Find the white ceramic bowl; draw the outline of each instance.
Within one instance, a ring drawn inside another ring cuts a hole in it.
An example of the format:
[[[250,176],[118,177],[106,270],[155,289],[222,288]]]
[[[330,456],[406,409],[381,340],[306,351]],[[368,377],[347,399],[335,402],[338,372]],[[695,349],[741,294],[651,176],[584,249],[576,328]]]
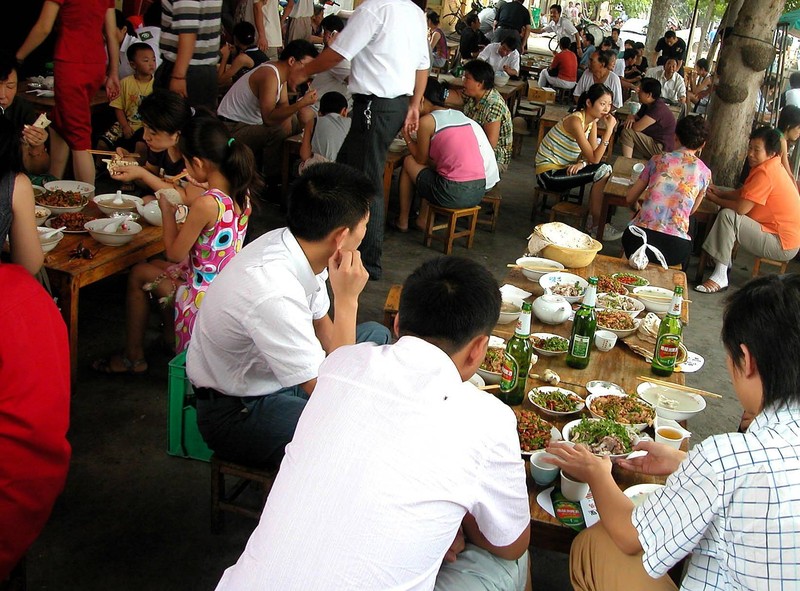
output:
[[[623,310],[633,318],[636,318],[641,312],[645,310],[645,306],[643,302],[631,297],[605,293],[603,294],[598,294],[597,297],[596,310],[602,310],[607,309],[616,310],[620,308],[609,307],[606,302],[609,299],[628,303],[635,308],[632,310]]]
[[[37,228],[40,240],[40,242],[43,252],[45,253],[49,252],[54,249],[64,236],[63,232],[58,232],[54,235],[47,239],[43,238],[45,232],[51,232],[51,229],[42,227]]]
[[[559,271],[545,274],[539,279],[539,284],[547,294],[553,293],[552,288],[557,285],[577,285],[581,290],[581,294],[577,296],[567,296],[559,293],[555,295],[561,295],[570,303],[576,303],[581,301],[585,292],[588,287],[588,283],[586,279],[568,272]]]
[[[616,334],[610,331],[603,329],[595,330],[594,339],[595,348],[602,352],[608,352],[616,345],[618,338]]]
[[[50,209],[46,207],[38,205],[35,205],[35,218],[37,226],[42,226],[48,218],[52,213]]]
[[[476,373],[467,380],[471,384],[478,388],[483,388],[486,384],[482,377]]]
[[[543,386],[535,388],[528,392],[528,398],[533,405],[545,414],[553,417],[562,418],[580,412],[584,409],[585,405],[584,401],[575,392],[556,386]],[[537,391],[543,393],[559,391],[564,393],[574,400],[577,404],[576,409],[569,411],[555,411],[536,403],[535,398]]]
[[[537,354],[544,356],[557,356],[566,354],[567,350],[561,351],[553,351],[544,349],[537,347],[532,343],[532,345]],[[546,339],[555,337],[567,341],[567,347],[570,340],[555,334],[549,333],[532,333],[530,337],[536,337],[540,339]]]
[[[523,300],[516,298],[504,296],[502,300],[503,306],[513,306],[515,310],[505,311],[501,308],[498,323],[501,324],[506,324],[517,321],[521,314],[521,308]]]
[[[593,418],[610,418],[593,412],[591,405],[592,402],[598,398],[605,396],[614,396],[622,398],[627,397],[627,393],[609,392],[598,394],[589,394],[586,398],[586,406]],[[640,432],[647,428],[651,423],[646,422],[644,423],[638,423],[630,424],[633,428]],[[647,401],[638,400],[645,406],[652,406],[645,402]],[[615,421],[621,424],[627,424],[620,421]],[[655,418],[655,412],[653,412],[653,418]]]
[[[510,80],[510,76],[504,71],[500,70],[495,72],[494,83],[495,81],[495,86],[503,86],[507,84]]]
[[[73,191],[78,192],[90,199],[94,197],[95,191],[95,186],[85,182],[68,180],[58,180],[45,183],[44,188],[49,191],[53,191],[59,189],[65,191]]]
[[[162,226],[163,222],[161,210],[158,201],[154,200],[144,204],[137,204],[136,208],[140,215],[150,224],[154,226]]]
[[[623,330],[615,329],[604,326],[601,326],[600,322],[598,319],[597,329],[607,330],[617,335],[618,338],[623,338],[635,333],[638,329],[642,319],[633,318],[634,328]]]
[[[135,222],[131,221],[127,222],[128,231],[106,232],[101,230],[112,222],[107,219],[99,219],[87,222],[84,226],[93,238],[102,244],[109,246],[120,246],[131,242],[135,235],[142,231],[142,226]]]
[[[143,205],[143,200],[139,197],[132,195],[124,194],[120,193],[119,196],[123,202],[122,204],[117,205],[113,202],[119,197],[116,193],[96,195],[93,200],[102,212],[110,216],[116,213],[124,212],[132,212],[136,211],[138,205]]]
[[[491,385],[499,384],[501,380],[501,376],[500,372],[493,372],[482,369],[479,367],[477,370],[477,374],[484,380],[486,384]],[[505,341],[499,337],[491,336],[490,335],[488,348],[505,348]]]
[[[706,405],[705,399],[701,396],[644,382],[637,387],[637,393],[641,398],[655,407],[657,416],[677,421],[688,420],[705,409]],[[668,401],[675,401],[676,405]]]
[[[559,476],[559,467],[542,461],[543,458],[550,458],[555,457],[543,450],[534,451],[530,456],[530,473],[536,483],[540,486],[548,486]]]
[[[562,429],[562,436],[564,441],[572,443],[571,438],[571,431],[576,426],[584,419],[577,419],[567,423]],[[623,454],[606,454],[606,456],[615,459],[626,457],[627,453]],[[638,436],[632,436],[631,441],[632,447],[636,445],[642,438]],[[587,418],[584,420],[597,421],[601,419],[594,418]],[[594,455],[600,455],[599,453]]]
[[[642,302],[646,310],[658,314],[665,314],[669,311],[672,297],[673,291],[668,289],[652,286],[635,287],[632,292],[637,295],[639,300]],[[648,294],[659,296],[658,299],[647,298]]]
[[[521,271],[525,277],[532,281],[538,281],[545,273],[558,271],[564,269],[564,265],[556,261],[538,257],[521,257],[516,260],[516,264],[521,267]],[[525,268],[526,265],[536,267],[545,267],[552,268],[552,271],[546,271],[530,270]]]
[[[584,482],[575,479],[567,473],[561,470],[560,490],[564,497],[569,500],[575,502],[579,502],[588,495],[590,488],[588,484]]]

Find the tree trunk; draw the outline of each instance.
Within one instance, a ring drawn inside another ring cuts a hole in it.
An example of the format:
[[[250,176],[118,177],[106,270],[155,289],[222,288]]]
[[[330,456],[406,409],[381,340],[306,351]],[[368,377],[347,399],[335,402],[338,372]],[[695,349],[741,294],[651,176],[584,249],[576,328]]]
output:
[[[701,23],[701,35],[698,46],[695,62],[702,56],[705,42],[707,38],[710,26],[713,20],[713,15],[715,7],[715,0],[708,0],[708,6],[705,14],[703,15]]]
[[[765,71],[771,64],[774,56],[773,33],[784,6],[784,0],[745,0],[735,22],[733,34],[725,39],[721,50],[718,70],[719,80],[712,98],[708,116],[710,131],[709,139],[703,153],[703,159],[711,168],[716,184],[733,186],[740,173],[745,156],[759,89]]]
[[[733,25],[743,4],[743,0],[733,0],[727,6],[717,30],[717,34],[715,36],[707,57],[710,64],[713,64],[720,41],[720,37],[719,33],[729,26]]]
[[[652,54],[659,39],[663,37],[668,25],[670,5],[670,0],[653,0],[648,26],[648,30],[645,45],[645,51]],[[655,60],[650,65],[655,67]]]

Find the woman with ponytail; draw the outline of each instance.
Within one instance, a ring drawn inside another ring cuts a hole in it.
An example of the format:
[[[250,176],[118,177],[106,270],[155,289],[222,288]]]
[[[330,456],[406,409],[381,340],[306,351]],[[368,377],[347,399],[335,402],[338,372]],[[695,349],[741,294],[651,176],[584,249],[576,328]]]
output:
[[[581,95],[578,101],[578,110],[566,116],[548,131],[538,148],[535,160],[535,170],[539,186],[550,191],[564,192],[593,182],[590,194],[590,219],[587,231],[593,232],[598,224],[604,189],[612,170],[610,165],[601,163],[613,135],[616,120],[612,112],[612,91],[601,83],[593,85]],[[605,228],[605,237],[612,240],[620,237],[621,233],[607,224]],[[597,124],[601,119],[606,127],[601,138],[598,132]]]
[[[444,106],[449,92],[436,78],[430,77],[420,105],[420,119],[416,141],[403,130],[404,136],[411,154],[405,158],[399,184],[400,211],[395,227],[402,232],[407,231],[415,184],[422,198],[416,226],[423,230],[429,203],[449,208],[465,208],[479,204],[485,193],[499,181],[499,174],[493,150],[485,133],[480,125],[459,111]]]
[[[251,210],[249,196],[257,181],[253,154],[247,146],[229,137],[226,126],[218,119],[207,116],[199,116],[191,119],[181,133],[180,146],[187,172],[195,182],[207,189],[193,201],[186,220],[179,230],[175,218],[176,205],[163,196],[158,199],[162,214],[166,261],[156,260],[136,265],[129,275],[127,307],[127,337],[125,349],[121,354],[93,363],[94,369],[107,373],[142,373],[148,368],[144,355],[144,338],[149,308],[148,297],[157,297],[165,314],[165,343],[175,340],[177,353],[186,350],[198,309],[210,283],[242,247]]]

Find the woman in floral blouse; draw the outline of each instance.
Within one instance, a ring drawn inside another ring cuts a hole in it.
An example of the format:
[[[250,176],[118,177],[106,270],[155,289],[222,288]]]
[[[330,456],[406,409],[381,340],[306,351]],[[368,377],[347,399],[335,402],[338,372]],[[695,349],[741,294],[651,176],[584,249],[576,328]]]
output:
[[[711,172],[695,153],[704,146],[708,135],[708,126],[701,116],[689,116],[680,120],[676,127],[677,148],[673,151],[659,154],[651,158],[637,181],[627,192],[626,201],[638,212],[631,223],[644,230],[647,236],[647,242],[660,250],[669,265],[682,264],[687,261],[692,249],[691,238],[688,233],[690,216],[697,210],[711,182]],[[622,243],[626,256],[630,257],[643,243],[627,228],[622,237]],[[650,250],[647,254],[652,262],[657,262]]]

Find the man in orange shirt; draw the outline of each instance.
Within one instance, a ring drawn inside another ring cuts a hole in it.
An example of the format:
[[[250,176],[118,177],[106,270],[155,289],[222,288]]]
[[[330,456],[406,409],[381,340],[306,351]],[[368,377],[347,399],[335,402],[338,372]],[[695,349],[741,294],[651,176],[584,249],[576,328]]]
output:
[[[796,185],[781,163],[781,145],[779,132],[771,128],[763,127],[751,133],[747,156],[751,171],[742,188],[734,191],[723,191],[712,185],[707,192],[706,198],[722,207],[703,246],[704,250],[714,259],[715,269],[707,281],[694,288],[701,293],[716,293],[729,287],[727,273],[734,244],[737,240],[741,247],[755,255],[781,261],[787,261],[795,257],[800,249],[800,196]]]
[[[569,37],[564,36],[559,40],[560,51],[554,55],[554,57],[549,68],[541,71],[539,78],[539,86],[543,88],[546,87],[571,89],[575,87],[577,80],[577,73],[578,63],[576,55],[569,49],[571,41]]]

